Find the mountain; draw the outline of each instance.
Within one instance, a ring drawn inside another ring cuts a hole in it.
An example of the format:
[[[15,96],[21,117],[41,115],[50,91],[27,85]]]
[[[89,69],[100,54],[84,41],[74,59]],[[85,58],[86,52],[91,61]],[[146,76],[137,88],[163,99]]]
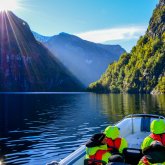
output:
[[[141,37],[138,41],[136,46],[132,49],[131,53],[124,53],[117,62],[109,65],[106,71],[99,80],[91,84],[88,89],[90,91],[103,93],[106,92],[113,92],[117,93],[121,92],[136,93],[165,93],[165,0],[160,0],[159,3],[154,11],[149,23],[149,25],[145,35]]]
[[[37,33],[33,31],[32,32],[36,40],[42,43],[46,42],[52,37],[48,36],[44,36]]]
[[[83,40],[79,37],[62,32],[58,35],[53,36],[43,43],[55,56],[55,57],[59,59],[62,64],[72,72],[74,76],[75,76],[87,87],[91,82],[95,81],[100,78],[101,74],[105,71],[109,63],[111,63],[118,59],[123,52],[125,52],[125,50],[118,45],[108,45],[98,44],[91,42]],[[39,39],[43,37],[37,37],[36,39],[41,40]],[[44,35],[43,38],[45,38]]]
[[[19,18],[11,12],[9,11],[7,12],[0,12],[0,23],[1,21],[0,28],[0,91],[44,91],[76,91],[82,89],[82,85],[51,53],[40,43],[35,39],[27,23],[23,20]]]

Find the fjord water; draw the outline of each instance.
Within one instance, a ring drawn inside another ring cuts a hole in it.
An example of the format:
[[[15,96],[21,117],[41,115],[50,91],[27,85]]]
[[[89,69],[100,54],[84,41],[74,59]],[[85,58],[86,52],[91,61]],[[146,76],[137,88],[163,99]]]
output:
[[[76,149],[80,145],[85,143],[90,136],[94,133],[102,131],[107,125],[114,123],[120,120],[125,116],[129,114],[140,113],[149,113],[165,115],[165,95],[145,95],[111,94],[107,95],[103,94],[101,95],[89,93],[26,93],[22,94],[17,93],[13,94],[0,94],[0,152],[1,160],[7,164],[36,165],[43,165],[54,160],[60,160]]]

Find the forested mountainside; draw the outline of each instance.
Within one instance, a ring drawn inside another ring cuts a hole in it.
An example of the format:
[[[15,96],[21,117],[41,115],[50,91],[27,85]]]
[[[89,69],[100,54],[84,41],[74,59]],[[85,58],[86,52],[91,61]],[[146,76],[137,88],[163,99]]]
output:
[[[76,91],[80,91],[83,87],[79,81],[68,71],[66,69],[42,44],[36,41],[27,23],[9,11],[1,11],[0,14],[0,92],[5,91],[3,92],[12,91]]]
[[[90,91],[102,93],[106,93],[110,92],[115,93],[123,92],[134,93],[165,93],[165,0],[160,0],[158,5],[156,7],[150,20],[148,28],[145,35],[141,37],[138,41],[136,46],[132,48],[131,53],[124,53],[117,62],[115,62],[109,65],[107,70],[98,81],[94,82],[89,86],[88,90]]]

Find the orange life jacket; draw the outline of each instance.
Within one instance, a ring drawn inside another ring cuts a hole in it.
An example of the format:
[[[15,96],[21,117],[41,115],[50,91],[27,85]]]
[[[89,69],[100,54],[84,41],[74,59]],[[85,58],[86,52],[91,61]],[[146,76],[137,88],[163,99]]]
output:
[[[102,160],[103,155],[108,151],[106,150],[98,150],[94,155],[90,155],[89,158],[95,160]],[[103,163],[96,163],[94,164],[100,165]]]
[[[161,142],[165,147],[165,133],[163,134],[154,134],[152,133],[148,136],[151,138],[156,141],[157,141]]]
[[[114,140],[113,140],[110,138],[106,138],[106,142],[108,146],[111,146],[109,148],[108,150],[110,151],[114,149],[112,148],[110,148],[111,147],[113,147],[119,150],[121,143],[122,138],[121,140],[121,138],[117,138]]]

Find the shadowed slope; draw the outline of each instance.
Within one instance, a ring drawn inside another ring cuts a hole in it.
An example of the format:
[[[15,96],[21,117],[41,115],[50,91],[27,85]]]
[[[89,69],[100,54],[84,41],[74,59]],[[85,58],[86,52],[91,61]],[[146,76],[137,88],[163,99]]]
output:
[[[74,91],[81,90],[82,86],[60,63],[42,44],[36,41],[27,23],[14,15],[12,12],[0,12],[0,91]]]
[[[47,48],[51,50],[51,51],[55,56],[57,58],[61,61],[61,63],[65,65],[82,83],[87,86],[92,82],[100,78],[101,74],[105,71],[109,63],[111,63],[118,59],[121,54],[125,52],[125,50],[119,45],[108,45],[98,44],[84,40],[76,36],[68,34],[63,32],[58,35],[56,35],[52,37],[45,37],[38,34],[34,33],[35,37],[40,41],[42,41]]]

